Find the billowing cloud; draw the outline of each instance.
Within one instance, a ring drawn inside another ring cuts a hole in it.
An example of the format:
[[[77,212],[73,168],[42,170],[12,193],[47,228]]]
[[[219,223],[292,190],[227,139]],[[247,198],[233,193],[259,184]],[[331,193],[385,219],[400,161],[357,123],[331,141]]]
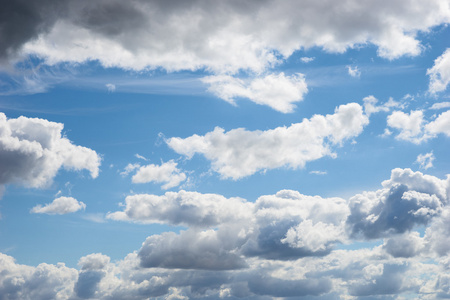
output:
[[[391,174],[391,178],[383,182],[383,189],[375,191],[366,192],[356,195],[350,199],[349,205],[351,213],[347,220],[351,236],[356,237],[361,236],[368,239],[374,239],[393,234],[402,233],[412,230],[416,225],[427,225],[432,219],[440,214],[444,204],[448,202],[447,187],[446,181],[408,169],[394,169]]]
[[[133,183],[147,183],[149,182],[164,183],[162,186],[163,189],[169,189],[177,186],[186,179],[186,175],[181,170],[177,168],[177,163],[172,160],[167,162],[160,165],[150,164],[145,166],[139,167],[135,175],[133,175],[132,180]],[[128,165],[125,171],[128,172],[132,170],[137,165]]]
[[[450,137],[450,111],[446,111],[439,115],[432,121],[428,122],[424,119],[423,112],[419,110],[415,111],[411,111],[409,114],[399,111],[394,111],[387,119],[387,123],[389,127],[399,130],[399,134],[395,138],[411,142],[417,144],[419,144],[432,138],[439,134],[444,134]]]
[[[197,153],[202,154],[212,162],[212,169],[221,174],[223,178],[237,179],[251,175],[258,171],[283,167],[289,167],[294,169],[303,167],[307,162],[319,159],[325,156],[336,157],[332,150],[332,146],[338,146],[346,140],[358,136],[369,122],[360,105],[355,103],[338,106],[334,114],[324,116],[320,115],[315,115],[311,118],[287,127],[279,127],[273,130],[261,131],[248,131],[242,128],[236,129],[226,132],[221,128],[217,127],[212,131],[203,136],[195,135],[183,139],[176,137],[166,140],[168,146],[178,153],[190,158]]]
[[[277,56],[288,57],[296,50],[318,46],[330,52],[342,52],[349,48],[370,43],[378,46],[378,55],[392,60],[403,55],[420,55],[422,48],[416,33],[450,21],[449,8],[445,0],[433,0],[426,3],[411,1],[392,1],[381,6],[376,2],[361,3],[355,0],[344,7],[334,1],[323,3],[308,0],[300,5],[294,1],[284,1],[281,5],[276,1],[250,1],[243,5],[238,1],[227,1],[219,5],[205,1],[175,2],[168,4],[163,1],[103,1],[99,3],[88,1],[61,1],[57,4],[44,0],[31,3],[15,1],[3,13],[1,51],[2,58],[12,56],[18,52],[37,55],[50,64],[66,61],[81,62],[88,60],[98,60],[105,66],[116,66],[130,69],[138,69],[162,67],[168,70],[173,70],[206,68],[215,71],[235,71],[242,68],[260,71],[276,62]]]
[[[57,172],[61,167],[70,170],[80,170],[84,169],[88,170],[93,178],[98,176],[101,158],[95,151],[88,148],[75,145],[62,134],[63,124],[48,121],[43,119],[22,117],[15,119],[9,119],[2,113],[0,113],[0,164],[2,167],[0,170],[0,184],[7,184],[14,183],[32,187],[44,187],[51,183]]]
[[[177,193],[169,192],[162,196],[146,195],[133,195],[133,201],[127,201],[125,211],[134,208],[145,212],[145,217],[127,213],[128,221],[134,220],[187,226],[186,230],[152,235],[145,240],[140,249],[129,254],[122,260],[112,262],[105,254],[95,253],[79,258],[79,270],[66,267],[61,263],[54,265],[42,264],[36,267],[17,264],[12,257],[0,253],[0,295],[6,295],[8,299],[89,299],[127,299],[138,300],[161,297],[169,299],[239,298],[243,299],[314,296],[320,299],[348,298],[352,297],[387,298],[406,296],[437,298],[448,296],[450,289],[448,274],[450,263],[448,259],[450,218],[448,206],[450,181],[407,169],[394,169],[389,179],[382,182],[382,189],[358,194],[349,200],[303,195],[296,191],[283,190],[273,195],[263,195],[253,202],[216,195],[181,191]],[[345,243],[352,249],[355,235],[370,239],[385,238],[383,243],[377,246],[368,244],[355,250],[347,250],[334,247],[337,243]],[[426,226],[425,235],[414,230],[416,225]],[[176,221],[176,215],[180,216],[182,222]]]
[[[80,210],[84,210],[87,206],[82,202],[77,200],[71,197],[60,197],[55,199],[50,203],[43,206],[39,204],[31,209],[31,213],[48,214],[66,214],[75,212]]]
[[[140,222],[145,223],[164,223],[174,225],[181,225],[199,227],[205,227],[216,226],[220,224],[245,220],[251,220],[251,215],[252,205],[239,198],[226,198],[220,195],[214,194],[203,194],[195,192],[179,191],[181,192],[168,192],[162,196],[143,194],[128,196],[125,200],[125,210],[108,214],[107,218],[116,220]]]
[[[429,90],[432,94],[433,93],[441,92],[445,90],[450,82],[450,49],[446,49],[444,53],[435,60],[433,67],[427,70],[427,75],[431,76],[430,77]]]
[[[235,105],[235,98],[246,98],[260,105],[266,105],[278,111],[285,113],[293,112],[295,107],[294,103],[301,101],[304,95],[308,90],[303,74],[298,73],[287,77],[283,72],[276,74],[270,74],[264,77],[255,78],[247,82],[240,79],[225,75],[209,76],[201,80],[211,86],[207,89],[220,98]]]

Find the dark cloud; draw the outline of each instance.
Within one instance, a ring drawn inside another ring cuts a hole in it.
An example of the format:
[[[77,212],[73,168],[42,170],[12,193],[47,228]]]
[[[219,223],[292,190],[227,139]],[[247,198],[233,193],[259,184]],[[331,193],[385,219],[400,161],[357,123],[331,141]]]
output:
[[[383,295],[394,294],[399,292],[402,286],[404,275],[403,273],[406,269],[406,265],[387,264],[383,266],[383,273],[380,275],[372,277],[370,283],[358,285],[350,285],[350,294],[354,296],[360,296]]]
[[[425,225],[439,212],[441,203],[436,196],[417,192],[408,192],[408,187],[404,185],[396,185],[383,192],[379,191],[376,195],[357,195],[351,199],[350,207],[351,213],[347,219],[347,223],[350,227],[351,236],[354,237],[362,236],[368,239],[373,239],[397,233],[403,233],[410,230],[417,225]],[[369,202],[376,203],[371,208]]]
[[[155,235],[147,238],[139,252],[140,263],[142,267],[148,268],[153,267],[191,269],[218,270],[227,270],[238,269],[246,267],[245,261],[237,254],[232,252],[233,248],[228,248],[226,241],[222,241],[215,230],[201,232],[191,231],[183,231],[178,235],[172,232],[159,235]]]
[[[78,280],[75,285],[74,290],[76,295],[81,298],[85,299],[92,298],[97,290],[98,285],[101,280],[105,275],[105,272],[101,271],[82,271],[79,275]]]
[[[60,16],[61,17],[65,9],[67,1],[41,0],[28,1],[26,0],[0,0],[0,61],[4,61],[10,58],[14,58],[18,49],[26,42],[37,37],[41,33],[48,31]]]

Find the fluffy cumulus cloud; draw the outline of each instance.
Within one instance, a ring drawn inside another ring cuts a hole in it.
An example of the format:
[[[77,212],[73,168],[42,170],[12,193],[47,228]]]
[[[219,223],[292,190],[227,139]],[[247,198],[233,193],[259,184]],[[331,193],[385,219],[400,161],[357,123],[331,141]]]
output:
[[[165,189],[169,189],[178,186],[182,182],[186,180],[186,174],[177,168],[177,163],[172,160],[171,161],[158,165],[150,164],[145,166],[133,165],[128,165],[125,170],[123,174],[127,174],[136,168],[137,170],[136,174],[132,178],[132,183],[146,183],[150,182],[163,183],[162,188]]]
[[[304,76],[298,73],[291,76],[287,76],[282,72],[278,74],[270,74],[264,77],[253,79],[247,82],[243,80],[226,75],[209,76],[202,79],[202,81],[210,85],[208,90],[226,101],[235,104],[235,99],[245,97],[258,104],[266,105],[276,110],[284,113],[288,113],[293,111],[295,107],[294,103],[303,100],[303,95],[308,91]]]
[[[430,77],[429,90],[431,93],[435,93],[444,91],[447,87],[450,82],[450,49],[447,49],[443,54],[436,59],[433,67],[427,70],[427,74]]]
[[[319,159],[325,156],[335,156],[331,148],[338,145],[351,138],[358,136],[368,122],[368,117],[364,114],[361,106],[355,102],[337,107],[334,114],[324,116],[320,115],[315,115],[311,118],[287,127],[280,127],[265,131],[250,131],[240,128],[225,132],[222,128],[216,127],[214,131],[208,133],[203,136],[195,135],[185,138],[171,138],[166,141],[169,147],[176,152],[189,158],[198,153],[203,155],[212,162],[212,169],[221,174],[223,178],[237,179],[251,175],[258,171],[283,167],[298,168],[303,167],[307,162]]]
[[[73,213],[80,210],[84,210],[86,208],[86,204],[71,197],[59,197],[52,202],[43,206],[39,204],[31,209],[31,213],[46,214],[64,214]]]
[[[421,143],[435,137],[439,134],[450,136],[450,111],[443,112],[432,121],[428,121],[424,119],[423,111],[419,110],[412,111],[408,114],[401,111],[394,111],[387,119],[387,125],[399,131],[398,135],[396,137],[397,139],[411,142],[417,144]]]
[[[427,225],[432,219],[440,214],[445,204],[448,204],[448,182],[437,178],[407,169],[394,169],[389,180],[383,182],[383,189],[375,191],[371,191],[356,195],[350,199],[349,204],[351,213],[347,221],[351,237],[362,237],[368,239],[374,239],[389,236],[393,234],[404,233],[410,231],[416,226]]]
[[[22,117],[15,119],[9,119],[2,113],[0,113],[0,164],[2,167],[0,170],[0,184],[20,184],[31,187],[44,187],[51,183],[57,172],[61,167],[70,170],[80,170],[84,169],[88,170],[93,178],[98,176],[101,158],[95,151],[85,147],[75,145],[62,134],[63,124],[48,121],[43,119]]]
[[[215,71],[235,71],[242,68],[260,71],[276,62],[279,56],[288,58],[295,50],[317,46],[331,52],[342,52],[349,48],[370,43],[376,45],[380,56],[391,59],[406,55],[417,55],[423,50],[416,33],[450,21],[450,10],[445,0],[433,0],[426,3],[414,1],[390,1],[381,6],[376,0],[362,3],[355,0],[349,1],[345,7],[335,1],[318,2],[306,0],[300,4],[295,1],[285,1],[281,4],[276,1],[250,1],[243,4],[239,1],[229,1],[221,3],[202,1],[176,1],[169,4],[163,1],[103,1],[99,4],[88,1],[51,1],[41,0],[30,3],[23,1],[16,1],[3,12],[2,32],[1,57],[12,57],[18,53],[38,55],[50,64],[66,61],[81,62],[88,60],[99,60],[103,65],[137,69],[160,67],[170,70],[206,68]]]
[[[406,169],[393,169],[390,179],[383,181],[381,190],[363,192],[348,199],[307,196],[291,190],[282,190],[273,195],[264,195],[252,202],[237,198],[226,198],[220,195],[185,192],[167,192],[164,196],[148,195],[134,195],[127,198],[124,211],[110,214],[111,219],[187,226],[185,230],[152,235],[146,239],[139,250],[129,254],[122,260],[112,262],[108,256],[96,253],[79,258],[79,270],[66,267],[62,264],[52,265],[42,264],[36,267],[17,264],[12,257],[0,253],[0,295],[6,295],[6,299],[137,299],[237,299],[271,299],[275,297],[316,297],[320,299],[363,297],[370,299],[414,296],[418,298],[437,298],[450,296],[449,269],[449,216],[450,178],[443,179]],[[358,238],[382,241],[354,250],[337,249],[336,244],[352,244]],[[424,235],[416,231],[417,226],[427,226]]]

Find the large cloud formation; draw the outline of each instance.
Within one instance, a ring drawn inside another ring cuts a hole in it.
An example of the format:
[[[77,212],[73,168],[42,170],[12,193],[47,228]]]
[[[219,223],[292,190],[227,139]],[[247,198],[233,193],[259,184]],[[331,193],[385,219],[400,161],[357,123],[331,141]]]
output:
[[[51,183],[57,172],[61,167],[70,170],[80,170],[84,169],[88,170],[93,178],[98,176],[101,158],[95,151],[85,147],[75,145],[62,134],[63,124],[48,121],[43,119],[22,117],[15,119],[8,119],[5,114],[0,113],[0,164],[2,167],[0,170],[0,185],[11,184],[11,183],[24,185],[30,187],[44,187]]]
[[[226,132],[221,128],[217,127],[211,132],[207,133],[203,136],[195,135],[185,138],[174,137],[167,140],[168,146],[178,153],[190,158],[197,153],[202,154],[212,162],[212,169],[221,174],[223,178],[237,179],[251,175],[261,170],[288,167],[295,169],[302,167],[308,162],[319,159],[325,156],[335,156],[332,150],[332,146],[336,146],[351,138],[358,136],[369,121],[361,106],[355,102],[337,107],[335,113],[327,115],[316,115],[299,123],[295,123],[288,127],[280,127],[265,131],[248,131],[242,128],[236,129]]]
[[[139,250],[129,254],[123,260],[112,262],[108,256],[98,253],[87,255],[79,260],[80,271],[61,264],[32,267],[16,263],[12,257],[0,253],[0,295],[5,299],[149,299],[270,299],[274,297],[316,299],[360,298],[375,299],[391,299],[402,296],[429,299],[450,297],[449,269],[450,177],[443,179],[406,169],[394,169],[379,190],[360,193],[347,200],[303,195],[296,191],[283,190],[273,195],[263,195],[253,203],[240,198],[226,198],[220,195],[181,191],[168,192],[161,196],[143,194],[128,197],[123,211],[108,214],[110,219],[148,223],[160,223],[186,226],[187,230],[152,235],[146,239]],[[353,249],[353,243],[361,241],[379,241],[375,243]],[[421,234],[418,230],[424,227],[426,231]]]
[[[380,56],[391,59],[406,55],[417,55],[423,50],[416,33],[450,21],[450,8],[445,0],[434,0],[424,3],[416,1],[389,1],[380,6],[378,1],[361,2],[354,0],[347,2],[345,6],[338,2],[296,1],[248,1],[244,4],[240,1],[213,2],[200,0],[192,1],[107,1],[14,1],[3,4],[1,28],[2,34],[0,55],[4,58],[18,53],[38,55],[50,64],[67,61],[78,62],[89,60],[98,60],[105,66],[116,66],[130,69],[137,69],[162,67],[168,70],[174,70],[206,68],[216,72],[234,72],[240,69],[260,71],[274,63],[281,57],[288,58],[295,50],[317,46],[332,52],[342,52],[349,48],[370,43],[376,45]]]

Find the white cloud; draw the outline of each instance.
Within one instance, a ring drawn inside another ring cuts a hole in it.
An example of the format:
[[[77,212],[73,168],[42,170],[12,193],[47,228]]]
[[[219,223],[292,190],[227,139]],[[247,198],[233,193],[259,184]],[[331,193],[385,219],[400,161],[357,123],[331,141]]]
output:
[[[301,62],[306,63],[308,63],[314,61],[315,57],[302,57],[300,58]]]
[[[419,111],[411,111],[409,115],[400,111],[394,111],[389,117],[388,115],[387,123],[389,127],[394,128],[400,131],[396,138],[401,140],[405,140],[417,144],[419,144],[432,138],[439,134],[444,134],[450,137],[450,111],[443,112],[434,120],[430,122],[424,120],[422,111],[418,110]]]
[[[327,171],[322,171],[312,170],[314,171],[310,171],[309,174],[322,175],[326,175],[327,173]]]
[[[209,76],[201,80],[211,86],[207,89],[220,98],[235,105],[235,98],[246,98],[260,105],[266,105],[278,111],[285,113],[293,112],[295,107],[294,103],[302,101],[304,95],[308,91],[306,82],[303,74],[298,73],[290,76],[287,76],[282,72],[278,74],[270,74],[264,77],[258,77],[247,81],[225,75]]]
[[[357,77],[359,78],[361,74],[361,73],[357,66],[353,67],[351,66],[347,66],[348,74],[352,77]]]
[[[432,151],[428,153],[424,154],[419,154],[416,161],[420,166],[422,169],[426,170],[432,167],[433,167],[433,162],[435,158]]]
[[[98,176],[101,159],[99,155],[93,150],[72,144],[72,142],[62,135],[63,124],[51,122],[43,119],[20,117],[16,119],[9,119],[2,113],[0,113],[0,164],[2,167],[0,170],[0,184],[17,183],[32,187],[44,187],[51,183],[57,172],[61,167],[71,170],[79,170],[86,169],[90,171],[92,178],[96,178]]]
[[[446,51],[439,57],[435,61],[433,67],[427,70],[427,75],[430,75],[429,91],[434,94],[438,92],[441,92],[445,90],[450,82],[450,49],[446,49]]]
[[[133,175],[132,180],[133,183],[148,183],[148,182],[165,183],[162,186],[163,189],[169,189],[177,186],[186,179],[186,175],[181,170],[177,168],[177,163],[172,160],[160,165],[156,165],[152,164],[140,167],[139,168],[135,175]]]
[[[430,109],[437,110],[445,108],[449,108],[450,106],[450,102],[439,102],[441,103],[436,103],[431,106]]]
[[[288,127],[279,127],[272,130],[262,131],[248,131],[242,128],[236,129],[226,132],[221,128],[217,127],[212,131],[203,136],[194,135],[184,139],[176,137],[165,140],[168,146],[178,153],[190,158],[197,153],[202,154],[212,162],[212,169],[221,174],[223,178],[237,179],[251,175],[261,170],[279,168],[284,166],[296,169],[304,166],[307,162],[327,156],[336,157],[332,150],[332,146],[340,145],[344,141],[357,136],[362,132],[363,128],[369,122],[360,105],[353,103],[342,105],[336,109],[334,114],[324,116],[316,115],[309,119],[305,119],[300,123],[293,124]]]
[[[435,120],[429,123],[425,126],[426,131],[427,131],[432,134],[444,134],[449,137],[450,137],[450,110],[445,112],[444,112],[438,116]]]
[[[397,139],[409,141],[418,144],[432,137],[424,131],[423,111],[411,111],[409,115],[400,111],[396,111],[387,117],[387,122],[388,126],[397,129],[401,132],[396,136]]]
[[[56,7],[31,7],[30,11],[36,10],[37,17],[25,23],[11,22],[9,30],[15,32],[18,37],[8,53],[21,49],[22,53],[39,55],[49,64],[67,61],[76,62],[95,60],[108,67],[114,66],[138,70],[161,67],[170,71],[206,68],[215,72],[235,72],[241,69],[259,72],[276,63],[279,57],[286,58],[296,50],[318,46],[330,52],[341,52],[360,45],[373,44],[378,48],[378,55],[385,58],[394,59],[404,55],[414,56],[420,54],[422,47],[417,37],[418,31],[427,31],[436,26],[450,21],[450,13],[446,0],[431,0],[426,2],[397,0],[380,5],[376,2],[361,2],[352,0],[344,6],[339,2],[328,0],[324,2],[304,1],[300,5],[295,1],[285,1],[281,4],[277,1],[252,1],[244,5],[238,2],[211,3],[200,1],[191,1],[182,5],[155,1],[110,2],[99,5],[86,1],[68,2],[66,6]],[[25,36],[15,28],[27,25],[31,28]],[[59,16],[53,11],[63,11]]]
[[[109,93],[110,92],[115,92],[116,88],[117,87],[113,84],[109,83],[105,85]]]
[[[82,202],[77,200],[71,197],[60,197],[55,199],[50,203],[44,206],[38,205],[32,208],[30,212],[32,213],[47,214],[57,214],[61,215],[64,214],[73,213],[80,210],[84,210],[87,206]]]
[[[220,195],[214,194],[202,194],[195,192],[182,191],[176,192],[168,192],[161,196],[145,194],[134,195],[126,197],[124,211],[109,213],[106,218],[115,220],[130,221],[146,223],[165,223],[173,225],[181,225],[199,227],[217,226],[219,224],[251,219],[251,204],[247,203],[242,199],[238,198],[226,198]]]
[[[141,167],[140,164],[137,163],[133,164],[129,163],[120,174],[120,175],[124,177],[128,175],[135,170],[140,168]]]

